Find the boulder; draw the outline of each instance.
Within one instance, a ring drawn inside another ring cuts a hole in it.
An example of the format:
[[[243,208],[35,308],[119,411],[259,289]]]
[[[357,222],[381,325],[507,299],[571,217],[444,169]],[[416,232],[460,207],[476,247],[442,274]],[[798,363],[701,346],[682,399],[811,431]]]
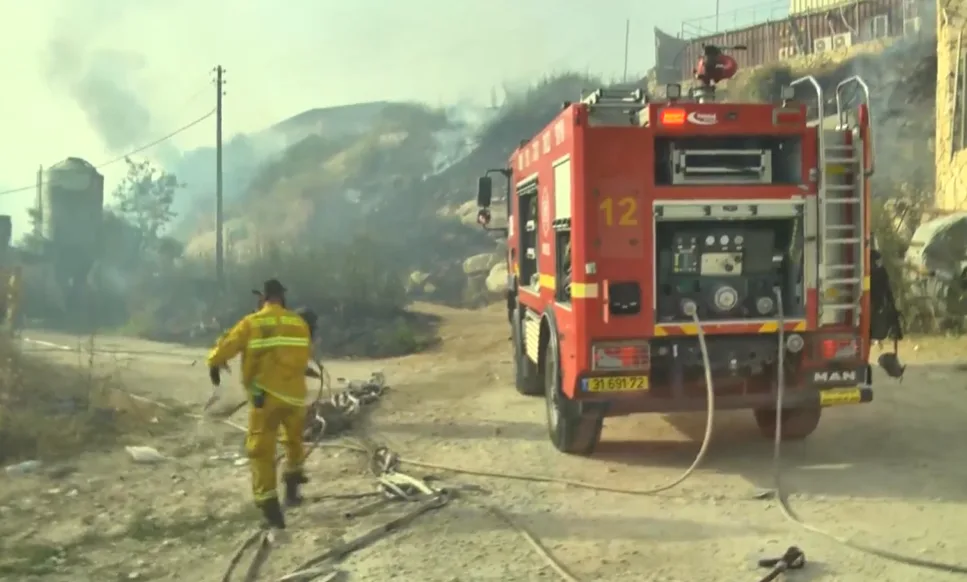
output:
[[[430,274],[422,271],[414,271],[409,276],[406,287],[409,292],[419,289],[424,286],[424,285],[430,277]]]
[[[472,275],[476,274],[489,272],[500,259],[495,253],[482,253],[470,257],[464,260],[463,265],[463,272],[468,275]]]
[[[506,262],[500,262],[494,265],[487,277],[485,282],[487,290],[491,293],[503,293],[507,287],[508,268]]]

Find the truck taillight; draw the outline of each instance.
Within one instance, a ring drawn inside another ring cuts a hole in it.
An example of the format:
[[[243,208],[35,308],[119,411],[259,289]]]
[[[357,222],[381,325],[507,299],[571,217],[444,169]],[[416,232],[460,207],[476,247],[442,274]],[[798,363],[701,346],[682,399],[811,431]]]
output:
[[[824,360],[839,360],[856,358],[859,354],[859,342],[856,337],[843,336],[839,337],[828,337],[820,340],[820,354]]]
[[[592,370],[641,370],[650,368],[650,349],[647,342],[609,342],[609,343],[592,344]]]

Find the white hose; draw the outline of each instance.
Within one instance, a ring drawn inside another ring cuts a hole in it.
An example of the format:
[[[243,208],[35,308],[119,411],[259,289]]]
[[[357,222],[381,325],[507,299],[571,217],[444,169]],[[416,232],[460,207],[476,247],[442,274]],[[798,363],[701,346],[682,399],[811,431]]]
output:
[[[704,436],[699,450],[691,465],[675,480],[659,487],[647,490],[636,491],[636,494],[645,495],[660,493],[671,489],[679,485],[689,478],[704,460],[712,440],[715,416],[715,397],[713,386],[711,367],[705,336],[697,311],[694,307],[688,312],[696,326],[699,345],[703,363],[707,396],[707,416]]]
[[[773,480],[779,507],[785,517],[806,530],[827,538],[847,547],[894,562],[915,567],[951,573],[967,574],[967,566],[946,563],[907,556],[841,537],[805,522],[795,512],[789,503],[787,493],[783,490],[782,481],[781,453],[782,433],[782,417],[785,389],[784,353],[785,349],[784,316],[781,289],[775,288],[778,324],[778,364],[776,407],[776,427],[773,456]]]

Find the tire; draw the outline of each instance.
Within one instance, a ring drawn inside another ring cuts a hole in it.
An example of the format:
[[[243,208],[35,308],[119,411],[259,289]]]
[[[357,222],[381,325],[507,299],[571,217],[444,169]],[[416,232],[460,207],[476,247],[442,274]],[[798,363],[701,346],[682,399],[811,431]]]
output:
[[[803,440],[813,433],[818,426],[821,418],[822,411],[821,407],[807,407],[803,408],[787,409],[783,411],[782,426],[782,441],[794,441]],[[756,423],[762,435],[767,438],[774,439],[776,432],[776,409],[755,409],[754,416]]]
[[[603,413],[569,399],[563,394],[562,390],[559,355],[557,342],[552,340],[545,348],[543,361],[544,367],[543,375],[547,413],[547,422],[550,439],[557,450],[570,454],[588,456],[592,454],[600,441],[603,424]]]
[[[524,351],[524,342],[522,324],[519,308],[514,308],[511,317],[512,339],[514,353],[515,383],[516,390],[521,394],[527,396],[536,396],[544,393],[544,386],[539,367],[528,358]]]

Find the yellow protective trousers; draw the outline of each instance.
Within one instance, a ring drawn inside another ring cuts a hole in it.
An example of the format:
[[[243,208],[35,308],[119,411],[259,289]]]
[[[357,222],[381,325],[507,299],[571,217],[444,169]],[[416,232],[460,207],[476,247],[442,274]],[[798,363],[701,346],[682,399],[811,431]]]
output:
[[[276,450],[276,442],[281,440],[284,446],[286,463],[285,474],[297,474],[302,472],[304,459],[303,432],[306,410],[304,406],[296,406],[267,393],[263,405],[258,408],[250,404],[246,443],[246,448],[252,476],[253,497],[257,504],[277,497]],[[279,439],[280,433],[284,435],[284,439]]]

